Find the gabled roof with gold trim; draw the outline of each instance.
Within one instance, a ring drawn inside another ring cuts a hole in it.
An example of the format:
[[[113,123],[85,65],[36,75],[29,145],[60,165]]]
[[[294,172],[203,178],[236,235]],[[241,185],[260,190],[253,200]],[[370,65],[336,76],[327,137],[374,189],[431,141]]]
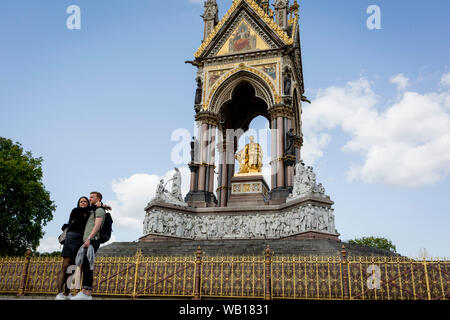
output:
[[[243,2],[247,3],[250,7],[267,26],[270,27],[285,45],[292,45],[294,42],[295,33],[293,33],[291,37],[283,30],[277,24],[254,0],[234,0],[230,8],[213,30],[210,34],[203,42],[199,48],[194,55],[196,59],[200,57],[213,41],[216,37],[225,24],[229,21],[235,11],[239,6]]]

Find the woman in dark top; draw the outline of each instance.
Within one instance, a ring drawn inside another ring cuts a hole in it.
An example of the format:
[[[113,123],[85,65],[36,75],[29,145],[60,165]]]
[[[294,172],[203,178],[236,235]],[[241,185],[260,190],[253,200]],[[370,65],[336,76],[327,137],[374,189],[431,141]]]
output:
[[[89,199],[86,197],[81,197],[78,201],[77,207],[73,209],[70,215],[68,228],[62,252],[63,261],[62,268],[58,276],[58,295],[56,296],[56,300],[63,300],[67,299],[71,289],[65,285],[68,277],[67,270],[69,266],[75,264],[75,258],[79,249],[83,244],[83,235],[89,214],[89,213],[94,207],[89,205]],[[104,205],[100,201],[95,207],[100,207]],[[65,287],[65,296],[63,293],[63,287]],[[110,207],[105,205],[104,207],[110,209]],[[66,225],[61,229],[65,229]]]

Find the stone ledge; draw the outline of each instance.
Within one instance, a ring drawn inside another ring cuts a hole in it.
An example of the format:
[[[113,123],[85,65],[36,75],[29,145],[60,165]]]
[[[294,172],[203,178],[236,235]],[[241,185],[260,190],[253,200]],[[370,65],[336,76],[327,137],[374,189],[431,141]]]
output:
[[[99,248],[98,256],[134,256],[139,248],[144,256],[194,256],[199,245],[205,255],[211,256],[254,255],[264,255],[265,249],[269,246],[274,255],[279,256],[287,255],[292,256],[332,256],[336,257],[341,255],[342,245],[345,245],[348,257],[369,256],[395,256],[400,257],[400,254],[393,253],[387,250],[351,244],[334,240],[325,239],[281,240],[235,240],[231,239],[227,240],[214,241],[206,240],[180,241],[121,242],[115,243]]]
[[[309,195],[304,197],[293,200],[287,203],[270,205],[263,205],[248,207],[213,207],[199,208],[179,206],[163,202],[155,202],[146,206],[145,211],[155,208],[168,209],[192,214],[205,215],[212,214],[216,215],[225,214],[229,215],[234,213],[238,214],[247,213],[252,213],[271,214],[289,209],[296,206],[303,204],[321,205],[322,206],[330,207],[335,203],[328,198],[320,198],[313,195]]]

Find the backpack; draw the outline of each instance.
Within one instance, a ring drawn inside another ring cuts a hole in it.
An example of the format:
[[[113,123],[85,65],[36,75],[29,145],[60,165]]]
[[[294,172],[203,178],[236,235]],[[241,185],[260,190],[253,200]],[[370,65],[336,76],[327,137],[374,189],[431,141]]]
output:
[[[100,231],[100,238],[99,240],[101,244],[103,244],[109,241],[111,237],[112,232],[112,228],[113,220],[110,213],[108,212],[106,212],[105,216],[105,220],[103,223],[103,225]]]

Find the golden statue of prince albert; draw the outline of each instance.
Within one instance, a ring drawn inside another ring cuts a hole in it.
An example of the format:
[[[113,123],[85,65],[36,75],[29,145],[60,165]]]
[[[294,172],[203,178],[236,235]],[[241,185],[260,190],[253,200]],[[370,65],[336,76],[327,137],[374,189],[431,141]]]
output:
[[[263,152],[261,146],[257,143],[254,142],[254,137],[250,135],[250,142],[241,150],[236,153],[235,158],[239,164],[239,174],[243,174],[262,173],[262,164]]]

